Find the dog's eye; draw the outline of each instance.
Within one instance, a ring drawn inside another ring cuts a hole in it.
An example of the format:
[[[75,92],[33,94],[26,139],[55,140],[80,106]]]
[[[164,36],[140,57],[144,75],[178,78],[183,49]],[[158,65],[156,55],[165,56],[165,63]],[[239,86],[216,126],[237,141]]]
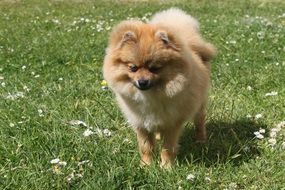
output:
[[[158,71],[162,68],[159,66],[153,66],[149,68],[149,71],[153,73],[159,72]]]
[[[139,69],[138,68],[136,65],[132,64],[130,66],[129,64],[129,69],[131,72],[135,72]]]

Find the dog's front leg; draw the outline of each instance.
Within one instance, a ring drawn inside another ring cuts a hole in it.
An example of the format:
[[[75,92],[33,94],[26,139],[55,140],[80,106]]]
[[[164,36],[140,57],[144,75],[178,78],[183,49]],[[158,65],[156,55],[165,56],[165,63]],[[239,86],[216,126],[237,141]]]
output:
[[[141,157],[141,165],[150,165],[152,161],[153,153],[155,142],[155,137],[154,133],[148,132],[146,129],[142,128],[137,128],[136,131],[138,143],[139,150]]]
[[[180,135],[182,126],[177,126],[173,128],[167,128],[162,131],[161,132],[163,142],[162,146],[161,155],[161,167],[166,168],[170,168],[176,156],[178,149],[178,142]]]

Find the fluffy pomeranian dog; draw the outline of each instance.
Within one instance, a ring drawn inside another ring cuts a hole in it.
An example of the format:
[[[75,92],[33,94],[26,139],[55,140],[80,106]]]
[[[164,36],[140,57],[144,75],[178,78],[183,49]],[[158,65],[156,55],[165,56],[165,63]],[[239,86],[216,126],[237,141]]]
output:
[[[126,118],[137,134],[138,144],[142,164],[147,165],[151,164],[156,137],[162,139],[161,160],[161,167],[168,167],[172,164],[177,152],[178,146],[178,141],[184,124],[190,120],[194,121],[197,141],[206,141],[205,120],[205,111],[210,80],[210,67],[209,62],[214,56],[216,51],[213,45],[204,41],[201,37],[199,31],[199,25],[198,21],[181,10],[172,7],[171,9],[157,13],[153,17],[148,23],[133,20],[127,21],[123,21],[114,28],[109,39],[109,43],[104,61],[103,71],[104,77],[108,84],[115,94],[118,104]]]

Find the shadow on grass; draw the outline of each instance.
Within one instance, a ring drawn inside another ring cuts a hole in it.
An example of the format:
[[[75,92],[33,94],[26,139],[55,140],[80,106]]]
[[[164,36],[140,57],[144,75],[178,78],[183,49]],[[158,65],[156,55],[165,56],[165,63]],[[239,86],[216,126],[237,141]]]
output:
[[[204,144],[200,144],[195,142],[194,133],[194,128],[186,127],[184,132],[180,140],[180,145],[181,145],[178,157],[179,164],[192,163],[201,163],[208,166],[225,163],[231,163],[235,165],[239,165],[243,162],[246,162],[250,159],[255,157],[260,154],[256,142],[258,140],[253,140],[254,136],[254,132],[262,128],[266,129],[265,125],[250,121],[245,120],[241,121],[242,120],[231,123],[223,122],[210,122],[206,125],[208,136],[208,142]]]

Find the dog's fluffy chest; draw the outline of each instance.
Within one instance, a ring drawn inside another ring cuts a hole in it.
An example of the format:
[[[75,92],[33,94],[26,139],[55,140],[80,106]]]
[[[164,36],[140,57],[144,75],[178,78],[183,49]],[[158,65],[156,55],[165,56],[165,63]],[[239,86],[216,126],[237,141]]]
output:
[[[168,127],[172,127],[181,120],[186,110],[183,111],[183,104],[180,103],[180,101],[169,99],[163,97],[147,95],[139,93],[131,100],[129,99],[123,99],[119,98],[119,104],[123,111],[130,124],[134,127],[143,127],[150,131],[155,131],[162,128]]]
[[[161,100],[154,98],[150,99],[140,102],[136,107],[136,111],[133,113],[135,114],[137,119],[136,121],[139,121],[140,125],[144,125],[142,126],[146,128],[150,131],[158,129],[156,128],[166,127],[166,125],[172,125],[172,124],[177,116],[176,117],[177,111],[169,101]]]

